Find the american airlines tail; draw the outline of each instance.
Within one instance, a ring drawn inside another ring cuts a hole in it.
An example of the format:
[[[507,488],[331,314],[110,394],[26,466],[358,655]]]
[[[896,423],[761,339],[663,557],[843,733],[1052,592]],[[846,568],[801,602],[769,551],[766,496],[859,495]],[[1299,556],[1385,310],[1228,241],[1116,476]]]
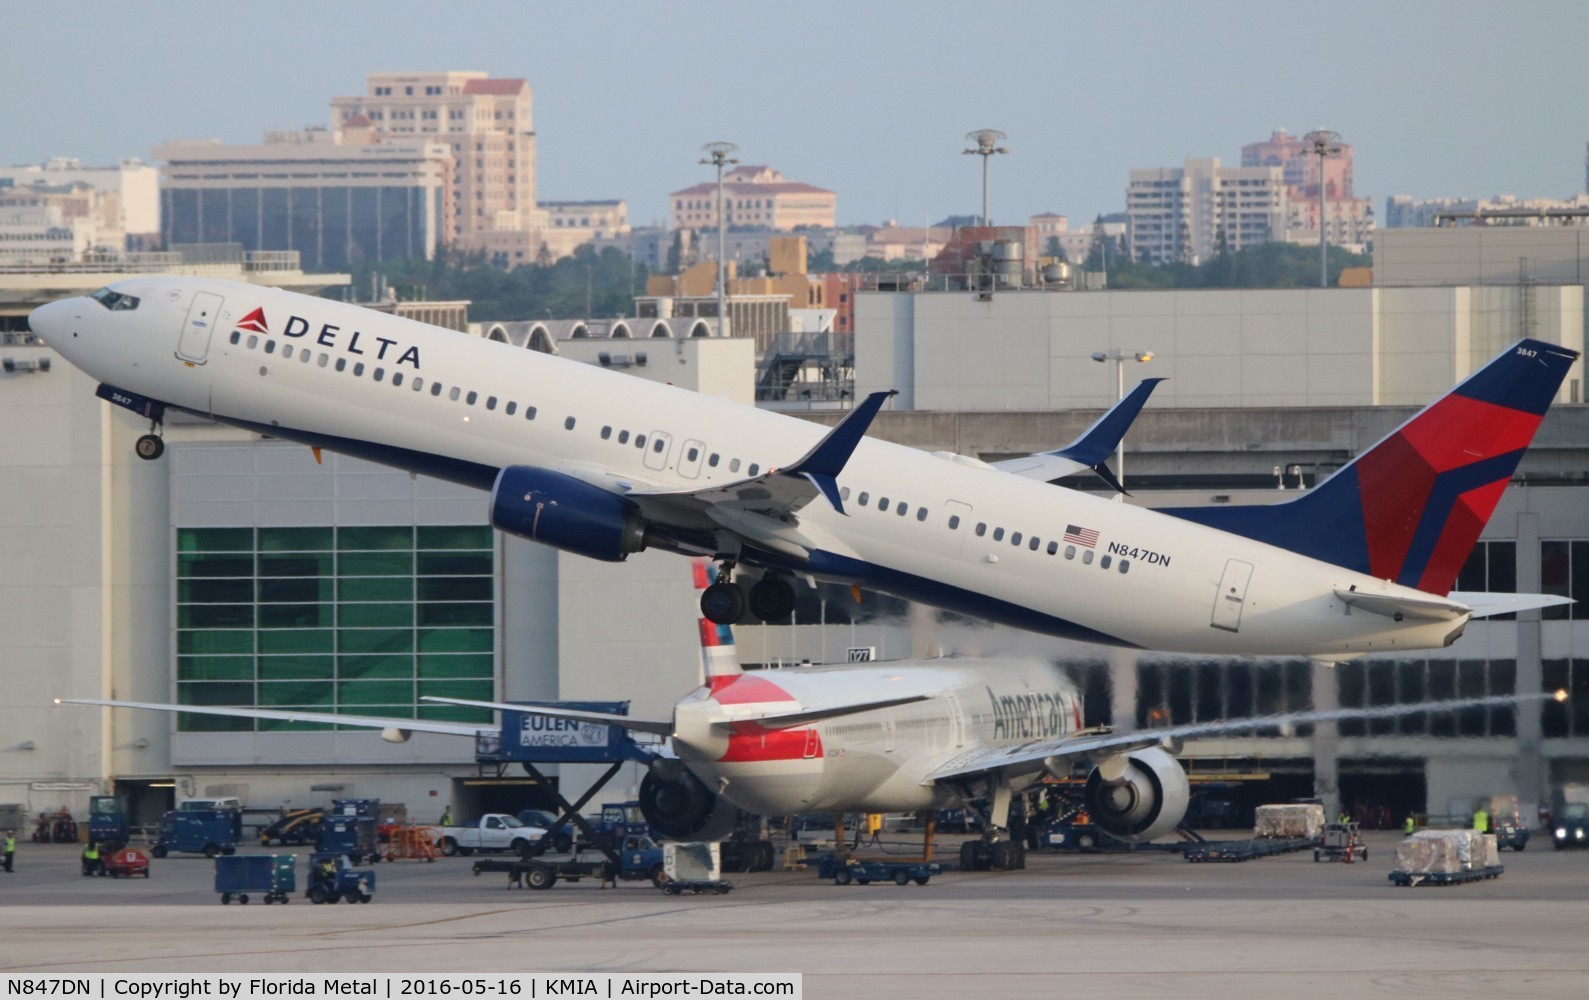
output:
[[[1513,346],[1309,492],[1290,502],[1254,507],[1165,509],[1164,513],[1270,544],[1313,558],[1441,596],[1450,591],[1578,353],[1536,340],[1525,340]]]
[[[725,679],[737,677],[743,674],[730,625],[719,625],[701,616],[698,620],[702,666],[702,683],[715,690]],[[694,587],[698,592],[703,591],[717,580],[718,572],[717,567],[705,559],[692,560]]]

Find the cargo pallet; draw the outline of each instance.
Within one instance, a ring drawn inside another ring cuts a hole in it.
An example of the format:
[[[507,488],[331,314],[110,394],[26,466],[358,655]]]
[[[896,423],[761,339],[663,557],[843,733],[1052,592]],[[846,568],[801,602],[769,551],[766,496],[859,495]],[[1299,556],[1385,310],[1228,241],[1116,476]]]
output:
[[[1504,872],[1504,865],[1494,865],[1489,867],[1469,869],[1455,872],[1418,872],[1392,871],[1388,876],[1388,880],[1399,886],[1413,886],[1423,883],[1441,885],[1458,884],[1496,878]]]
[[[1310,838],[1264,838],[1242,841],[1210,841],[1186,846],[1182,854],[1187,862],[1243,862],[1252,859],[1305,850],[1316,846],[1316,841]]]

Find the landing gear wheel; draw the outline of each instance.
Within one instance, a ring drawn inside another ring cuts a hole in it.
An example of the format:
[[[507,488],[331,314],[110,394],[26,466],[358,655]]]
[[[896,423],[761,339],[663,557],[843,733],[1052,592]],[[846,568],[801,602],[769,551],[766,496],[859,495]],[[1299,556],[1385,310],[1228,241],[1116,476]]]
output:
[[[139,437],[135,445],[135,452],[140,459],[147,460],[155,460],[162,456],[165,449],[162,437],[152,434],[147,434]]]
[[[794,610],[795,595],[792,587],[785,578],[774,576],[767,576],[751,588],[749,594],[749,607],[752,614],[757,618],[765,622],[781,621],[788,618]]]
[[[744,615],[746,608],[746,597],[742,588],[731,582],[718,582],[706,588],[701,594],[700,605],[703,616],[717,624],[729,625],[734,624]]]
[[[977,845],[975,841],[966,841],[961,844],[959,856],[959,868],[964,871],[972,871],[977,870]]]

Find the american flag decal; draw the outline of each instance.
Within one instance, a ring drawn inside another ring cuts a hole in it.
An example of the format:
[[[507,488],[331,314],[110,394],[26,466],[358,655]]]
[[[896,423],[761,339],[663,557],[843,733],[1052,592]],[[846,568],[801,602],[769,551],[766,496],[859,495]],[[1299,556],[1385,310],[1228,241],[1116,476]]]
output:
[[[1099,535],[1098,531],[1071,524],[1066,527],[1063,537],[1066,542],[1076,544],[1089,549],[1094,548],[1098,541]]]

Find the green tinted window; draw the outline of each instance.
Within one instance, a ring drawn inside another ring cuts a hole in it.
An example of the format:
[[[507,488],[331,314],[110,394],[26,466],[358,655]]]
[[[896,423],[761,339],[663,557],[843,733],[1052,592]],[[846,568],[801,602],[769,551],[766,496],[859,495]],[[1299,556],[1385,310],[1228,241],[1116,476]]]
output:
[[[491,626],[494,606],[490,603],[428,603],[419,605],[419,625],[424,626]]]
[[[178,531],[178,553],[197,552],[252,552],[254,531],[250,528],[185,528]]]
[[[493,648],[493,631],[488,628],[420,628],[418,632],[419,651],[427,653],[436,652],[490,652]]]
[[[260,603],[313,603],[332,600],[332,582],[329,578],[312,577],[292,577],[260,580],[258,586]]]
[[[424,550],[489,549],[493,547],[492,530],[487,526],[422,526],[417,529],[417,548]]]
[[[249,656],[200,656],[178,656],[178,681],[195,680],[250,680],[254,674],[254,659]]]
[[[333,548],[333,533],[331,528],[274,527],[276,528],[258,528],[259,552],[285,552],[328,551]]]
[[[436,681],[422,682],[419,686],[419,696],[424,697],[444,697],[484,701],[493,700],[493,683],[489,680],[466,680],[464,681]]]
[[[281,682],[263,682],[259,684],[259,704],[264,707],[291,706],[330,706],[336,689],[332,681],[285,681]]]
[[[414,622],[414,605],[409,603],[363,604],[352,604],[344,603],[339,606],[339,624],[344,627],[411,627]]]
[[[328,679],[333,678],[335,671],[335,658],[328,654],[308,654],[304,655],[282,655],[260,656],[257,660],[258,677],[262,681],[275,680]]]
[[[249,682],[178,682],[179,703],[206,706],[248,706],[254,703],[255,684]]]
[[[401,526],[399,527],[345,527],[338,530],[337,536],[338,548],[343,551],[370,550],[412,550],[414,546],[414,531],[412,527]]]
[[[469,653],[455,654],[423,653],[418,656],[418,677],[423,678],[491,678],[494,672],[494,657],[489,653]]]
[[[333,652],[335,631],[329,629],[309,630],[283,630],[260,631],[259,636],[259,652],[263,654],[276,653],[298,653]]]
[[[252,578],[254,574],[254,558],[250,555],[242,554],[188,553],[181,553],[178,557],[178,578],[203,577],[233,577]]]
[[[253,603],[255,588],[253,579],[219,579],[201,578],[179,580],[177,586],[178,603]]]
[[[334,606],[328,603],[303,605],[293,604],[268,604],[260,605],[259,616],[259,627],[263,629],[292,628],[314,628],[329,627],[333,625]]]
[[[339,572],[345,576],[387,576],[413,574],[414,558],[412,552],[342,552],[339,558]]]
[[[181,605],[178,609],[177,623],[179,629],[205,629],[250,628],[254,625],[254,607],[248,604],[210,604],[206,605]]]
[[[462,706],[443,705],[431,703],[421,703],[418,709],[418,718],[431,721],[488,724],[492,723],[492,711]]]
[[[338,658],[338,677],[343,680],[410,678],[414,676],[414,659],[410,654],[380,654],[346,655]]]
[[[419,599],[423,601],[488,601],[493,599],[493,580],[489,577],[419,577],[418,582]]]
[[[258,576],[263,577],[315,577],[328,576],[333,573],[333,555],[329,553],[261,553],[258,558]]]
[[[413,650],[414,632],[409,629],[344,629],[338,631],[338,651],[345,653],[407,653]]]
[[[408,712],[414,703],[414,684],[412,680],[392,680],[388,681],[355,681],[339,682],[337,686],[338,706],[375,705],[391,706],[402,705],[409,706]]]
[[[476,554],[442,553],[420,553],[418,562],[420,574],[426,576],[461,575],[491,575],[493,559],[489,551]]]
[[[254,650],[254,633],[250,630],[212,630],[208,631],[178,631],[178,654],[252,654]]]
[[[337,584],[338,597],[340,601],[355,602],[382,601],[413,601],[415,582],[412,577],[365,577],[340,579]],[[421,585],[430,582],[422,579]]]

